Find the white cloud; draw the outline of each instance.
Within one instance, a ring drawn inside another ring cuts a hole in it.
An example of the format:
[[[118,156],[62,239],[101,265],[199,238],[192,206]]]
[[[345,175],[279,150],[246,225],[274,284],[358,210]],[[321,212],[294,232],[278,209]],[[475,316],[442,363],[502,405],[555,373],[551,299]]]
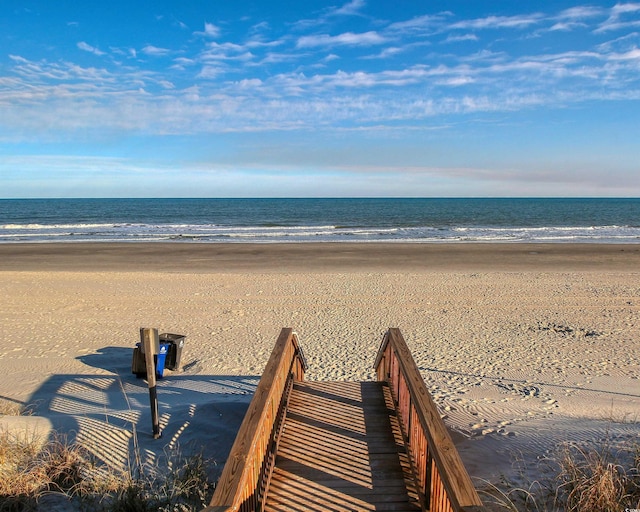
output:
[[[572,31],[578,28],[584,28],[588,26],[584,23],[574,22],[558,22],[549,28],[549,31]]]
[[[83,41],[77,43],[77,47],[81,50],[87,52],[92,53],[98,56],[101,56],[105,55],[105,52],[99,50],[98,48],[94,47]]]
[[[556,18],[560,20],[575,20],[588,18],[601,16],[604,14],[604,10],[600,7],[586,6],[577,6],[568,8],[560,12]]]
[[[540,14],[533,14],[529,15],[507,16],[491,16],[470,20],[465,20],[453,23],[449,25],[448,29],[492,29],[515,28],[525,28],[539,23],[544,17]]]
[[[255,89],[260,88],[263,84],[262,80],[258,79],[243,79],[237,84],[240,89]]]
[[[208,38],[218,38],[221,33],[220,27],[219,27],[212,23],[204,22],[204,31],[198,31],[194,32],[194,35],[200,36]]]
[[[207,23],[205,22],[204,34],[209,37],[218,37],[220,34],[220,28],[215,25],[211,23]]]
[[[197,61],[193,59],[184,57],[178,57],[174,59],[174,61],[175,65],[181,69],[183,69],[187,67],[195,65]]]
[[[399,47],[389,47],[384,49],[377,55],[373,58],[387,59],[392,57],[404,51],[403,50],[403,49]]]
[[[366,3],[365,0],[351,0],[351,1],[339,8],[338,8],[331,12],[332,15],[355,15],[360,14],[360,10],[365,7]]]
[[[172,52],[169,49],[158,47],[152,45],[148,45],[143,48],[142,48],[141,52],[149,56],[163,56],[167,55]]]
[[[375,31],[370,31],[363,33],[358,33],[348,32],[340,34],[336,36],[331,36],[326,34],[307,36],[303,36],[299,38],[296,44],[297,48],[327,47],[336,46],[368,46],[382,44],[387,40]]]
[[[25,86],[28,83],[35,86],[46,88],[47,81],[51,81],[51,86],[55,87],[58,83],[67,81],[74,82],[78,81],[83,82],[87,82],[93,85],[98,81],[102,84],[110,85],[114,83],[116,79],[110,72],[104,69],[91,67],[84,67],[65,61],[52,63],[45,61],[31,61],[22,57],[10,55],[10,59],[18,64],[12,70],[24,80]],[[75,82],[68,85],[74,87],[79,86]]]
[[[442,113],[493,112],[530,108],[539,105],[564,106],[594,98],[605,99],[638,97],[640,90],[638,40],[630,38],[592,47],[581,39],[572,51],[554,52],[552,40],[548,54],[521,55],[522,44],[512,50],[507,42],[487,37],[487,46],[476,43],[470,53],[433,44],[482,41],[475,30],[486,29],[541,27],[571,28],[587,22],[591,29],[596,25],[592,18],[604,19],[615,11],[576,6],[554,15],[497,16],[458,21],[449,13],[418,17],[380,29],[380,22],[370,22],[378,31],[306,35],[295,38],[292,32],[281,34],[274,40],[237,37],[219,41],[189,38],[178,51],[149,45],[142,49],[110,49],[110,53],[122,55],[170,56],[172,68],[157,69],[150,59],[105,64],[105,68],[82,67],[68,62],[31,61],[16,55],[11,55],[11,80],[0,75],[0,90],[4,104],[11,105],[3,122],[5,127],[14,123],[26,133],[37,119],[48,119],[42,126],[56,126],[61,132],[94,126],[96,117],[104,121],[104,127],[178,133],[288,129],[333,125],[336,129],[353,128],[368,129],[374,122],[382,125],[399,119],[418,124]],[[637,10],[628,4],[615,10],[616,17],[628,16]],[[365,8],[364,2],[353,1],[342,6],[357,11]],[[429,53],[417,49],[418,44],[432,44]],[[339,55],[334,47],[357,48]],[[97,49],[83,42],[81,50],[90,51]],[[209,34],[219,33],[219,29],[210,23]],[[427,32],[438,38],[424,37]]]
[[[611,10],[612,16],[618,17],[622,14],[624,14],[632,12],[636,12],[640,11],[640,3],[625,3],[623,4],[619,3],[614,5]]]
[[[448,16],[447,14],[442,14],[438,15],[426,15],[415,17],[411,19],[390,24],[387,30],[404,34],[428,31],[426,30],[433,31],[442,26],[442,24]]]
[[[453,77],[437,81],[438,85],[450,86],[454,86],[454,87],[466,85],[471,84],[476,81],[470,77],[460,76],[458,77]]]
[[[624,4],[616,4],[611,8],[609,17],[594,31],[597,33],[618,30],[634,27],[640,27],[640,20],[634,19],[626,22],[623,18],[625,14],[640,12],[640,3],[628,3]]]
[[[9,54],[9,58],[14,61],[20,63],[28,63],[29,61],[25,58],[20,56]]]
[[[451,34],[446,38],[445,43],[457,42],[472,41],[478,41],[478,37],[474,34],[470,34],[458,35]]]
[[[201,69],[197,76],[199,78],[210,79],[208,80],[214,79],[226,72],[226,67],[219,65],[204,65]]]
[[[267,64],[277,64],[285,62],[294,62],[299,60],[299,55],[292,53],[284,53],[268,52],[263,59],[255,63],[255,65],[260,66]]]
[[[611,60],[636,60],[640,61],[640,48],[635,48],[627,52],[623,53],[610,54],[608,58]]]

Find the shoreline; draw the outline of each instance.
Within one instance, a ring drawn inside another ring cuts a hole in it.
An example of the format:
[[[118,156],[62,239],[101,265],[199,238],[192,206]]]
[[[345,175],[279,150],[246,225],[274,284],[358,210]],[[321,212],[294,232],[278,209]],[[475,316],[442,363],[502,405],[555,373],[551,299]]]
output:
[[[188,273],[269,272],[386,271],[640,271],[640,244],[553,243],[374,243],[323,242],[262,244],[256,243],[238,243],[220,244],[143,242],[137,243],[80,242],[76,243],[34,243],[0,244],[0,271],[143,271]]]

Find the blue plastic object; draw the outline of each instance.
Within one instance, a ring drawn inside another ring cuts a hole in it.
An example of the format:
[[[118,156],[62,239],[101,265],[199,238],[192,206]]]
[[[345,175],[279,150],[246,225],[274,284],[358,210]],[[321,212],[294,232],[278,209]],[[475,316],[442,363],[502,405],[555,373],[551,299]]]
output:
[[[168,356],[170,351],[171,343],[159,343],[159,353],[154,356],[154,360],[156,369],[156,374],[157,378],[162,378],[163,376]],[[134,359],[132,363],[132,370],[136,375],[138,377],[142,377],[146,375],[146,371],[144,359],[145,355],[141,353],[141,343],[136,343],[136,348],[134,351]]]
[[[159,355],[155,356],[156,364],[156,374],[158,378],[162,378],[164,373],[166,360],[169,350],[170,344],[161,343],[159,346]]]

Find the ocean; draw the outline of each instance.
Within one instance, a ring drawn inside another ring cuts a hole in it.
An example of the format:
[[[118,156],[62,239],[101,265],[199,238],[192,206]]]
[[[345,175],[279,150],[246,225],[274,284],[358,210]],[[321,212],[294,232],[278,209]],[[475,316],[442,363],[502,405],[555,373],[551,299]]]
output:
[[[597,199],[593,198],[541,199],[520,198],[388,199],[292,199],[0,199],[0,243],[54,242],[181,242],[222,243],[255,242],[259,243],[344,242],[556,242],[640,243],[640,199]]]

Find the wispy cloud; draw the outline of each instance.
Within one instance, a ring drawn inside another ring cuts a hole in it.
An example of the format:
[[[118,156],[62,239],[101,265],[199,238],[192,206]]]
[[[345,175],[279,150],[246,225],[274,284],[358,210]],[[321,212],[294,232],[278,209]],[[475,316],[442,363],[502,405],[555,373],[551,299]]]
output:
[[[203,36],[209,38],[218,38],[221,33],[220,27],[219,27],[212,23],[206,22],[204,24],[204,30],[202,31],[195,32],[195,35]]]
[[[201,38],[188,36],[176,48],[148,45],[138,50],[124,47],[110,56],[128,56],[124,64],[101,58],[101,67],[86,67],[67,61],[32,60],[13,54],[10,74],[0,77],[0,93],[8,106],[1,130],[13,125],[26,133],[42,118],[63,130],[94,126],[99,117],[102,126],[162,133],[203,133],[220,131],[285,130],[307,127],[364,128],[402,120],[420,123],[440,115],[509,111],[543,106],[562,106],[594,99],[619,99],[623,90],[629,98],[640,94],[638,67],[640,38],[621,33],[609,41],[586,35],[573,50],[555,50],[551,39],[547,53],[536,52],[539,45],[514,53],[509,41],[523,41],[532,30],[584,30],[584,34],[614,30],[614,23],[633,21],[640,4],[618,4],[612,8],[577,6],[557,12],[461,19],[449,11],[390,23],[372,19],[358,20],[376,30],[331,34],[331,25],[318,34],[317,27],[300,35],[301,26],[274,27],[269,23],[247,24],[245,36],[223,37],[218,25],[205,23]],[[333,10],[333,15],[349,16],[367,11],[365,1],[353,0]],[[155,59],[138,57],[171,57],[169,69],[157,67]],[[83,41],[77,48],[100,56],[105,53]],[[504,44],[484,33],[499,32]],[[554,37],[549,31],[539,37]]]
[[[106,53],[93,46],[92,46],[87,43],[83,41],[77,43],[77,47],[81,50],[87,52],[92,53],[98,56],[102,56],[106,54]]]
[[[303,36],[299,38],[296,44],[298,48],[326,47],[339,46],[370,46],[383,44],[387,40],[375,31],[368,31],[370,32],[360,33],[347,32],[335,36],[331,36],[326,34]]]
[[[411,34],[429,32],[434,33],[440,30],[445,22],[452,15],[449,13],[445,13],[443,14],[418,16],[408,20],[393,22],[386,29],[391,32],[406,34]]]
[[[595,32],[605,32],[629,28],[640,27],[640,18],[628,19],[628,15],[640,12],[640,3],[620,3],[613,6],[610,11],[608,18],[598,26]]]
[[[148,56],[154,56],[156,57],[165,56],[171,53],[170,49],[158,47],[152,45],[148,45],[140,49],[142,53]]]
[[[366,4],[365,0],[351,0],[351,1],[338,8],[335,9],[330,12],[331,15],[337,15],[341,16],[345,15],[347,16],[358,15],[365,6]]]
[[[541,14],[532,14],[528,15],[508,16],[492,16],[470,20],[464,20],[453,23],[449,25],[449,29],[474,29],[478,30],[499,29],[515,29],[532,26],[541,22],[545,17]]]
[[[478,41],[479,37],[474,34],[469,34],[457,35],[451,34],[446,37],[445,43],[459,42],[470,41]]]

